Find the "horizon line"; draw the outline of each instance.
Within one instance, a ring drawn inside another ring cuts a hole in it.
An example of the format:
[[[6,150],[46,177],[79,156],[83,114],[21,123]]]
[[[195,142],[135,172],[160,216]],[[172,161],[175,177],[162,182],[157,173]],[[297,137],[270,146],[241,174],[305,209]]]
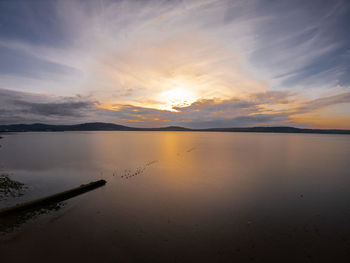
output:
[[[291,126],[263,126],[229,127],[219,127],[197,128],[189,128],[187,127],[174,125],[158,127],[137,127],[129,126],[121,124],[108,122],[87,122],[72,124],[50,124],[37,122],[35,123],[22,123],[4,124],[0,124],[0,132],[8,131],[10,130],[1,130],[7,127],[16,130],[16,125],[18,130],[20,125],[24,128],[27,128],[23,131],[34,131],[28,126],[36,126],[40,125],[44,126],[60,128],[57,130],[65,131],[69,131],[64,128],[71,128],[79,126],[88,125],[105,125],[118,126],[121,128],[136,130],[152,130],[177,129],[191,131],[235,131],[235,130],[244,132],[251,131],[259,131],[259,129],[264,129],[259,132],[286,132],[289,128],[289,132],[301,132],[305,131],[316,132],[318,131],[323,132],[331,131],[336,132],[345,132],[345,134],[350,133],[350,129],[319,128],[303,128]],[[107,127],[100,127],[99,130],[112,131],[111,129],[107,129]],[[94,127],[90,127],[90,129],[90,130],[94,130]],[[113,130],[118,132],[118,128]],[[85,127],[85,130],[89,128],[87,127]],[[82,126],[81,129],[84,129]]]

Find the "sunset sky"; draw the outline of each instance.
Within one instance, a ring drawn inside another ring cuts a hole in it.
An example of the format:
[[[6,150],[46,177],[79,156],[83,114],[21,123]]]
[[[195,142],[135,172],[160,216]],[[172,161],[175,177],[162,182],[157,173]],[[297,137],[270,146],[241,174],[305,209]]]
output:
[[[69,124],[96,121],[110,122],[137,127],[154,127],[176,125],[192,128],[266,126],[285,126],[350,129],[350,1],[324,1],[222,0],[182,1],[165,0],[113,1],[109,0],[81,1],[32,1],[6,0],[0,2],[0,124],[40,122],[54,124]]]

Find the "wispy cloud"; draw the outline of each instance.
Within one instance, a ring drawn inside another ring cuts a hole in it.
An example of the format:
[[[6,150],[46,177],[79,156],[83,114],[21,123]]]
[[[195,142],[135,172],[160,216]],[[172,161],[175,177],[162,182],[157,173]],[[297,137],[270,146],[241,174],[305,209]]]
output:
[[[346,1],[276,1],[252,0],[164,1],[160,0],[138,1],[122,1],[103,0],[97,1],[26,1],[0,2],[0,12],[6,15],[0,17],[0,89],[10,91],[22,91],[29,95],[23,100],[2,96],[2,122],[9,122],[12,113],[12,121],[25,121],[42,119],[53,122],[73,122],[77,120],[104,120],[142,125],[184,124],[192,126],[224,126],[292,124],[309,125],[301,119],[292,118],[292,114],[322,110],[327,112],[332,105],[347,104],[335,96],[346,96],[350,86],[349,39],[346,33],[350,6]],[[167,92],[178,88],[188,91],[191,97],[174,101]],[[46,101],[36,94],[47,94]],[[163,109],[174,109],[173,113]]]

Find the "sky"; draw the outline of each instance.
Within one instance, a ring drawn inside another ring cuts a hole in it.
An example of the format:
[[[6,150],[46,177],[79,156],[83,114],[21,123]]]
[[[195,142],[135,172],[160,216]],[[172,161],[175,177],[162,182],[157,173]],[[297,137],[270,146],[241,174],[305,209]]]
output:
[[[199,1],[155,0],[119,0],[83,0],[79,1],[69,0],[0,0],[0,124],[29,123],[70,124],[86,122],[108,122],[137,127],[159,127],[176,125],[191,128],[269,126],[293,126],[297,127],[350,129],[350,2],[345,0],[305,0],[203,0]]]

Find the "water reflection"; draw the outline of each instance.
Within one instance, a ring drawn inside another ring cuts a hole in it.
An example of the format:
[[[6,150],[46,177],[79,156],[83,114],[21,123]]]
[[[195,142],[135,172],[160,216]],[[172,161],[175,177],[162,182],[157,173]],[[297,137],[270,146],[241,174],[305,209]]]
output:
[[[42,206],[11,213],[12,214],[0,215],[0,234],[10,233],[14,231],[30,220],[38,218],[41,215],[48,214],[54,211],[58,211],[59,210],[65,206],[65,205],[64,201],[59,203],[53,203]]]
[[[62,133],[26,133],[6,136],[3,140],[0,155],[1,162],[6,169],[15,175],[15,179],[32,187],[24,196],[30,200],[67,189],[86,182],[103,178],[109,182],[105,187],[70,200],[68,204],[74,203],[73,208],[53,222],[38,224],[39,218],[33,218],[34,230],[18,228],[22,237],[13,242],[1,242],[0,252],[3,259],[52,261],[55,253],[55,262],[65,262],[72,259],[88,262],[145,262],[150,260],[164,262],[250,262],[340,262],[350,251],[349,211],[350,183],[348,157],[350,153],[350,137],[333,135],[215,133],[178,132],[66,132]],[[65,252],[57,254],[58,245]],[[20,249],[23,253],[16,253]]]

